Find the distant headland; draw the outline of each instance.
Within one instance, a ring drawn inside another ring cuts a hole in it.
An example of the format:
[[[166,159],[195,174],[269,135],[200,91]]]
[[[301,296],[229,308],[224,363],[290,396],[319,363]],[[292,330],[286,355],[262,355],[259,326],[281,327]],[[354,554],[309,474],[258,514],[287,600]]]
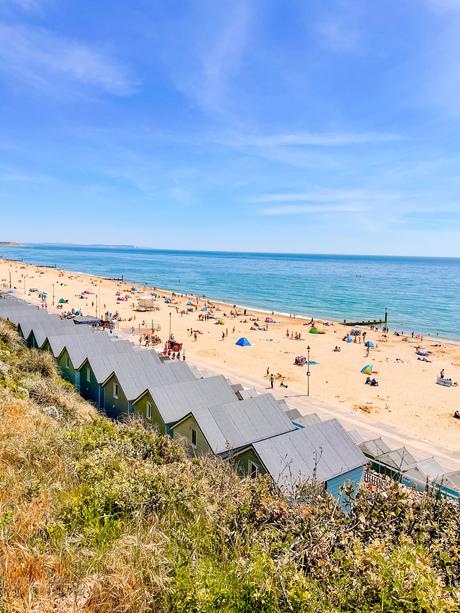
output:
[[[20,247],[24,246],[23,244],[15,242],[4,241],[0,241],[0,246],[4,247],[7,246],[16,247]]]

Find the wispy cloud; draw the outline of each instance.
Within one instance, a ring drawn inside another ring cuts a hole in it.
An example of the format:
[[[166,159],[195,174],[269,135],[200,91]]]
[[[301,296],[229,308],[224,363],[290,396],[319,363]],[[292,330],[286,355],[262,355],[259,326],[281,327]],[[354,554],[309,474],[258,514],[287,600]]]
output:
[[[0,24],[0,72],[5,78],[25,81],[29,85],[49,91],[59,91],[59,86],[55,81],[59,78],[117,95],[123,96],[132,94],[136,88],[135,82],[128,76],[127,72],[119,63],[97,50],[79,42],[58,36],[44,29]]]
[[[354,49],[359,39],[358,31],[356,28],[341,22],[336,19],[330,19],[319,23],[317,27],[317,31],[322,44],[331,50],[342,52],[350,51]]]
[[[316,191],[297,193],[279,193],[265,194],[254,197],[251,202],[262,204],[274,204],[260,209],[259,214],[264,215],[291,215],[312,214],[317,215],[355,213],[370,213],[377,209],[381,210],[386,207],[387,214],[396,214],[397,218],[401,212],[411,206],[412,200],[404,194],[397,192],[361,189],[349,190],[339,190],[328,189]],[[397,207],[391,206],[397,203]]]
[[[388,133],[359,132],[355,133],[340,132],[326,133],[304,132],[287,133],[262,135],[239,134],[235,135],[230,139],[236,144],[258,147],[305,146],[340,146],[355,145],[375,143],[388,143],[403,140],[402,136],[398,134]]]
[[[294,193],[274,193],[255,196],[251,201],[258,203],[283,202],[317,202],[315,203],[364,201],[371,203],[384,200],[389,201],[401,200],[401,195],[397,192],[365,190],[341,190],[327,189],[318,191]]]
[[[440,13],[453,12],[460,12],[460,2],[457,0],[426,0],[429,7],[435,11]]]
[[[19,8],[24,11],[35,11],[41,8],[44,0],[5,0],[6,6],[11,5]]]
[[[180,49],[180,56],[171,70],[171,77],[176,88],[206,111],[221,115],[225,112],[232,94],[231,84],[243,63],[250,39],[250,31],[253,13],[249,2],[230,3],[224,2],[216,5],[212,3],[203,3],[202,10],[190,17],[194,34],[190,39],[188,35],[184,41],[173,41]],[[200,32],[199,37],[195,36],[195,32]],[[171,62],[170,54],[166,61]],[[219,7],[216,13],[215,6]]]
[[[276,206],[264,208],[260,212],[261,215],[270,216],[302,215],[305,214],[326,214],[333,213],[337,214],[358,213],[365,210],[363,206],[347,204],[346,206],[341,205],[303,204],[305,205],[294,205]]]

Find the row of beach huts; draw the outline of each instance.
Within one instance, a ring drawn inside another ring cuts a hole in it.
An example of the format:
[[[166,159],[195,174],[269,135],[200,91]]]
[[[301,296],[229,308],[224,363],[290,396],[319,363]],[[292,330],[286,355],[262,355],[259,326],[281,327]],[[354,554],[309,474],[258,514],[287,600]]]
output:
[[[62,376],[73,384],[82,396],[111,418],[121,419],[131,414],[142,416],[162,433],[186,439],[192,453],[199,455],[214,454],[235,464],[240,474],[254,476],[268,473],[281,488],[292,494],[301,483],[313,479],[321,484],[333,496],[340,497],[344,484],[350,484],[357,489],[362,481],[369,463],[376,473],[382,473],[418,489],[434,483],[416,462],[406,464],[413,472],[405,477],[396,457],[389,462],[377,460],[377,455],[392,455],[384,442],[359,440],[355,432],[348,433],[336,419],[322,421],[316,415],[301,416],[270,394],[261,394],[237,384],[233,385],[224,376],[209,376],[184,362],[166,360],[154,350],[139,348],[109,332],[59,317],[6,293],[0,295],[0,319],[8,320],[15,325],[29,347],[50,351],[56,360]],[[458,495],[460,487],[460,474],[436,475],[438,483],[436,489],[450,496]],[[440,468],[431,466],[431,474]]]

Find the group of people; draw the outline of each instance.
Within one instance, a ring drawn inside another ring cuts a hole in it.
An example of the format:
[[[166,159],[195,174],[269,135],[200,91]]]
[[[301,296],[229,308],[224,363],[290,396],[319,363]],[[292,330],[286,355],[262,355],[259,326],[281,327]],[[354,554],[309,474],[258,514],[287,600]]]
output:
[[[286,337],[291,339],[292,340],[302,340],[302,337],[300,332],[293,332],[292,330],[290,333],[288,328],[286,331]]]
[[[270,373],[270,369],[268,366],[266,372],[266,377],[270,378],[269,379],[271,389],[274,389],[275,382],[275,378],[276,379],[280,381],[279,386],[285,388],[289,387],[288,386],[285,382],[285,377],[280,373],[279,372],[275,375],[272,373]]]

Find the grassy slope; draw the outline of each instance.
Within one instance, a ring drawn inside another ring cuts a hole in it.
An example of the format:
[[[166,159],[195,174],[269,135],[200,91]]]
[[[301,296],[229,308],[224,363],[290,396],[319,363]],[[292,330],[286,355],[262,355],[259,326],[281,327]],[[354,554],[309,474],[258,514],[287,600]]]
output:
[[[343,516],[332,501],[309,486],[305,494],[311,503],[289,505],[276,494],[268,480],[240,480],[227,464],[215,459],[189,460],[181,447],[137,422],[119,425],[101,417],[60,379],[50,356],[24,348],[13,330],[0,322],[0,611],[96,611],[101,612],[181,611],[185,612],[322,611],[408,611],[443,612],[459,610],[460,594],[453,585],[460,574],[460,523],[458,507],[404,490],[393,484],[376,493],[363,490],[351,515]]]

